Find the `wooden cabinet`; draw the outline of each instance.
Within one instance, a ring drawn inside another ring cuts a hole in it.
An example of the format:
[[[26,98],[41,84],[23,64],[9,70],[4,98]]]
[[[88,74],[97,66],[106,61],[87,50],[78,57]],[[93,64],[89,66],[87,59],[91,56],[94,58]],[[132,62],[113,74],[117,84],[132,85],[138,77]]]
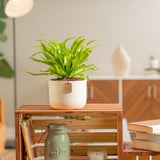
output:
[[[129,122],[154,119],[160,118],[160,81],[158,80],[123,80],[123,108],[124,116],[127,120]]]
[[[118,80],[92,80],[88,82],[87,95],[88,99],[87,97],[87,103],[118,103],[119,99],[118,94]]]
[[[120,92],[122,90],[122,94],[119,94],[119,80],[92,80],[88,82],[87,97],[88,95],[87,103],[119,103],[119,99],[122,100],[124,116],[124,118],[126,118],[128,122],[131,122],[145,120],[157,119],[160,118],[160,80],[154,80],[150,79],[144,80],[124,80],[123,78],[122,83],[122,88],[120,84]]]
[[[160,80],[153,80],[152,83],[152,110],[153,118],[156,119],[160,119]]]

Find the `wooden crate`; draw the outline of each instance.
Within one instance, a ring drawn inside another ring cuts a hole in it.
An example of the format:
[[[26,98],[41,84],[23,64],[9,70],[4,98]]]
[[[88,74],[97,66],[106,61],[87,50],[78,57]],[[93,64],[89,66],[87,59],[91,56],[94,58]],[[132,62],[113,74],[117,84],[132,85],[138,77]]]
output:
[[[124,143],[124,160],[160,160],[160,152],[146,151],[148,150],[134,149],[132,148],[132,144],[130,143]]]
[[[22,136],[20,124],[21,120],[27,115],[32,116],[32,121],[33,127],[37,133],[37,137],[40,138],[43,133],[39,133],[42,128],[50,123],[66,123],[68,128],[70,132],[68,134],[70,138],[71,145],[71,149],[70,151],[72,159],[86,159],[88,149],[94,147],[99,148],[103,148],[107,149],[108,155],[117,155],[119,160],[123,160],[123,150],[122,127],[122,107],[118,104],[87,104],[83,109],[77,110],[55,110],[49,105],[23,105],[18,109],[16,111],[15,115],[16,137],[16,160],[23,160],[24,149],[23,151],[24,146]],[[41,156],[44,156],[44,146],[45,136],[41,143],[40,152]],[[63,119],[63,116],[70,116],[74,117],[79,116],[83,116],[83,119]],[[55,119],[55,115],[61,117],[61,119]],[[101,129],[105,129],[105,133],[104,130]],[[74,143],[79,143],[77,144]]]

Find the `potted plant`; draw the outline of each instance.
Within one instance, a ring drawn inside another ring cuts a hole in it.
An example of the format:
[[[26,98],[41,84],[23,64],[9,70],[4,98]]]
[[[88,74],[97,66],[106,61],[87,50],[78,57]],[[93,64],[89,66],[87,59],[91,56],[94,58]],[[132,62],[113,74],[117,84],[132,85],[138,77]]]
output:
[[[3,58],[1,58],[2,57],[3,57],[3,54],[1,53],[0,52],[0,77],[7,78],[13,78],[14,74],[14,71],[13,70],[7,61]]]
[[[13,78],[14,74],[14,72],[10,65],[4,57],[4,55],[1,51],[0,53],[0,77],[7,78]],[[7,41],[7,37],[4,33],[4,32],[6,28],[6,24],[7,26],[6,22],[2,21],[2,17],[3,19],[8,17],[6,15],[4,11],[5,4],[4,6],[4,0],[1,0],[0,5],[0,42],[5,42]]]
[[[91,70],[96,71],[94,70],[98,68],[93,64],[89,65],[84,64],[88,59],[88,58],[95,46],[88,47],[91,43],[95,41],[95,40],[90,41],[84,45],[85,37],[81,36],[77,38],[72,37],[67,39],[63,42],[60,43],[56,41],[52,40],[37,40],[40,41],[41,45],[37,46],[40,50],[41,51],[37,52],[30,57],[31,60],[45,64],[49,66],[45,71],[41,71],[41,73],[37,74],[29,72],[27,72],[33,75],[52,75],[56,77],[56,79],[53,79],[49,80],[49,100],[52,107],[56,109],[79,109],[85,106],[87,97],[86,95],[87,89],[87,81],[85,80],[89,80],[88,76],[86,76],[83,72]],[[69,40],[71,40],[74,39],[73,43],[72,43],[71,47],[67,47],[66,44]],[[40,55],[40,58],[35,57]]]

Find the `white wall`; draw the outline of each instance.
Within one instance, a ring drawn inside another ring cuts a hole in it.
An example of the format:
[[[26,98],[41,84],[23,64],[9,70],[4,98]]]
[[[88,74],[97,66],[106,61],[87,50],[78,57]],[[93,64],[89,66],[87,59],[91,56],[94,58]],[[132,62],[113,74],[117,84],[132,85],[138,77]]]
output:
[[[117,46],[118,42],[122,42],[131,59],[132,63],[131,74],[141,74],[144,68],[148,66],[149,56],[154,55],[160,58],[160,8],[159,10],[160,0],[34,0],[35,4],[33,10],[27,15],[21,18],[16,18],[16,38],[17,60],[17,80],[18,102],[18,106],[24,103],[48,103],[48,81],[49,77],[34,77],[26,73],[25,70],[36,72],[45,67],[40,64],[33,62],[28,58],[36,51],[30,47],[39,43],[34,40],[41,38],[47,38],[62,41],[68,37],[83,35],[87,37],[87,40],[96,39],[100,41],[100,45],[95,50],[89,60],[89,63],[93,63],[99,67],[100,71],[95,72],[95,74],[101,74],[105,75],[113,73],[111,62],[111,57]]]

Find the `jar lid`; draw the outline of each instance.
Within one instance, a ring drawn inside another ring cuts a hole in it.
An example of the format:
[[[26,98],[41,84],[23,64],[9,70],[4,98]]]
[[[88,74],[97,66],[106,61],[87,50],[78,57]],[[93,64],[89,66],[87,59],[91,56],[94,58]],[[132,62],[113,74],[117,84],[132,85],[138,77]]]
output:
[[[63,123],[52,123],[48,124],[48,129],[51,130],[66,130],[67,129],[67,125]]]

